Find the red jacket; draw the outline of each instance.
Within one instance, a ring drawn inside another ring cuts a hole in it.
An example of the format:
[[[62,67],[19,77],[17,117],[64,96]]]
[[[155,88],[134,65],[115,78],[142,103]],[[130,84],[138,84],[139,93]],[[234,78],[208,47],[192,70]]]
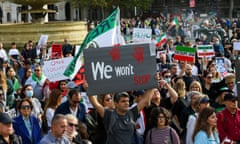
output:
[[[240,141],[240,109],[237,109],[235,115],[231,114],[230,111],[225,108],[225,109],[217,114],[217,126],[221,142],[222,141],[226,138],[226,137],[231,140],[236,141]]]

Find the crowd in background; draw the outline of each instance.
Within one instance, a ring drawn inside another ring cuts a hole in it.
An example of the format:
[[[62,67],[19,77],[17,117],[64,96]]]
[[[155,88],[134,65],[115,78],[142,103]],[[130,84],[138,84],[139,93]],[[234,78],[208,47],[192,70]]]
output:
[[[160,17],[155,18],[149,17],[143,20],[139,17],[135,18],[121,19],[121,32],[125,36],[127,44],[132,42],[127,36],[131,35],[134,27],[141,28],[152,28],[153,42],[157,43],[155,38],[160,36],[165,32],[168,34],[166,43],[156,48],[156,71],[155,78],[158,82],[158,87],[150,90],[134,90],[126,92],[114,94],[104,94],[96,96],[88,96],[93,107],[88,107],[82,97],[83,93],[86,93],[88,84],[85,80],[80,86],[67,79],[55,82],[50,82],[45,76],[42,69],[45,60],[51,60],[51,46],[38,47],[37,44],[30,40],[21,49],[13,41],[11,49],[4,48],[4,43],[0,42],[0,64],[1,68],[0,73],[0,143],[9,143],[14,141],[25,144],[52,143],[103,144],[121,143],[142,144],[168,143],[177,144],[183,143],[190,144],[203,144],[207,143],[218,144],[224,141],[227,143],[240,143],[240,115],[238,107],[238,99],[235,70],[236,68],[235,61],[239,54],[234,49],[232,44],[240,39],[240,20],[231,21],[227,19],[221,19],[213,17],[202,21],[197,28],[194,28],[195,19],[192,21],[185,21],[179,17],[179,25],[170,28],[171,19]],[[198,45],[213,45],[215,56],[208,58],[195,56],[195,62],[178,61],[173,58],[176,46],[196,47]],[[65,38],[62,45],[62,56],[58,58],[74,56],[74,48]],[[219,67],[218,58],[223,59],[224,73],[219,71]],[[11,115],[5,115],[4,112]],[[10,134],[11,138],[7,138]]]

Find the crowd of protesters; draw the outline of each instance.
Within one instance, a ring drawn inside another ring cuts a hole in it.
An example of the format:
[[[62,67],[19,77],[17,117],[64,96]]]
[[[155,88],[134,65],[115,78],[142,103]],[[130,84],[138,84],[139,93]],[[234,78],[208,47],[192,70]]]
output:
[[[235,144],[240,143],[240,115],[238,107],[238,102],[235,71],[235,61],[238,56],[238,52],[234,50],[233,43],[240,39],[240,22],[214,18],[204,20],[199,27],[202,31],[192,28],[192,22],[179,19],[180,24],[170,28],[171,20],[163,17],[142,19],[139,17],[130,19],[121,19],[121,30],[123,35],[127,36],[132,34],[134,28],[152,28],[153,42],[157,43],[155,38],[166,32],[168,35],[166,43],[156,47],[156,71],[155,78],[158,83],[158,87],[153,89],[135,90],[113,94],[104,94],[96,96],[88,96],[93,108],[87,107],[82,95],[87,92],[88,84],[86,81],[79,85],[67,79],[55,82],[50,82],[45,76],[42,70],[43,62],[51,59],[51,46],[37,47],[39,46],[29,39],[22,50],[13,42],[11,47],[7,52],[2,42],[0,42],[0,64],[1,68],[0,73],[0,143],[46,144],[50,143],[101,144],[165,144],[194,144],[218,144],[222,142]],[[199,45],[212,45],[216,56],[208,57],[198,57],[196,52],[195,62],[189,62],[174,59],[175,46],[185,46],[194,48]],[[62,47],[62,56],[58,58],[74,56],[74,48],[65,38]],[[218,58],[222,59],[223,63],[218,63]],[[131,43],[131,40],[126,39],[126,43]],[[203,29],[209,31],[210,33],[204,33]],[[210,35],[216,31],[218,35]],[[224,71],[220,71],[219,68],[224,68]],[[185,40],[189,38],[192,40]]]

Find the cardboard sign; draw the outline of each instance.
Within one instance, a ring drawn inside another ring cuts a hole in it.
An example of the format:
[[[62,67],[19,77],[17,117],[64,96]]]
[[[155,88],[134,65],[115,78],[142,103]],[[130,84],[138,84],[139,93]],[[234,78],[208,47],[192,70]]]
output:
[[[68,79],[69,78],[63,75],[64,71],[68,65],[69,65],[73,58],[74,57],[65,57],[67,58],[56,59],[48,61],[45,61],[43,67],[43,72],[44,74],[47,78],[49,80],[52,82],[62,80]]]
[[[137,28],[133,28],[133,42],[136,43],[150,43],[151,41],[152,35],[152,31],[151,29]]]
[[[155,55],[151,55],[150,48],[150,44],[140,44],[138,45],[131,45],[115,47],[110,47],[98,49],[85,49],[84,52],[85,68],[86,74],[86,78],[89,86],[87,91],[88,95],[103,94],[119,92],[133,90],[140,90],[150,88],[157,87],[157,81],[153,78],[156,71],[156,64]]]
[[[62,58],[62,45],[60,44],[52,44],[52,49],[51,58],[53,59]]]
[[[48,37],[48,35],[46,35],[42,34],[40,37],[40,38],[38,42],[38,46],[37,44],[38,47],[42,47],[47,45]]]

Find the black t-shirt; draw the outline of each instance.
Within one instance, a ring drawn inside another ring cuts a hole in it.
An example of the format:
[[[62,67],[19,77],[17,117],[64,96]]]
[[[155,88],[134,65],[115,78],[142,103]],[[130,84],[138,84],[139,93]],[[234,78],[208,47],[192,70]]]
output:
[[[137,119],[138,115],[138,111],[137,106],[132,109],[128,111],[125,115],[118,115],[116,111],[114,110],[110,110],[106,109],[105,112],[103,121],[107,132],[107,140],[106,144],[129,144],[131,143],[131,139],[134,133],[134,129],[135,127],[134,123]]]

